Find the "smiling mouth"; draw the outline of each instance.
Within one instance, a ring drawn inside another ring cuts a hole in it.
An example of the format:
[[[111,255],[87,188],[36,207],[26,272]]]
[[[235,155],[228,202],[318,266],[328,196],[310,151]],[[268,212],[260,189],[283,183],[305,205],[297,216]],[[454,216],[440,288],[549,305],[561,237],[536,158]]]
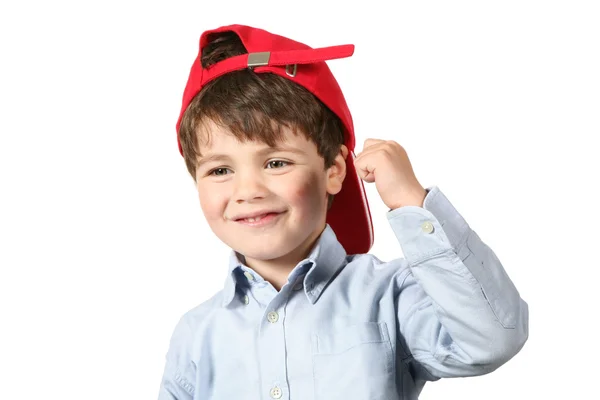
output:
[[[246,218],[241,220],[241,221],[250,222],[255,222],[260,220],[264,218],[269,215],[274,214],[272,213],[268,213],[257,217],[251,218]]]
[[[264,226],[276,220],[279,216],[283,214],[284,212],[279,213],[274,212],[268,213],[254,217],[235,220],[237,222],[249,226]]]

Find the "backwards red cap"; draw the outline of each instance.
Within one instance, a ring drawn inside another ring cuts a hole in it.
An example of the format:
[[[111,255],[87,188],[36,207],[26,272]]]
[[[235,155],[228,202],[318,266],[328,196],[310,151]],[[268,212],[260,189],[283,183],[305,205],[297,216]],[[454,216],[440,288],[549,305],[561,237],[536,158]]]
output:
[[[325,62],[327,60],[350,57],[354,51],[354,45],[343,45],[313,49],[306,45],[261,29],[240,25],[230,25],[202,32],[198,56],[192,66],[183,96],[182,106],[176,127],[179,151],[183,155],[179,134],[180,123],[186,109],[192,100],[208,82],[230,72],[251,67],[255,73],[273,73],[290,80],[306,88],[339,117],[344,126],[345,143],[349,151],[346,161],[347,173],[341,191],[336,195],[331,208],[327,214],[327,222],[332,228],[348,254],[368,253],[373,243],[373,230],[369,207],[362,181],[356,171],[354,164],[355,134],[351,115],[339,85]],[[208,34],[229,31],[237,34],[249,53],[225,59],[203,70],[201,63],[202,50],[208,41]]]

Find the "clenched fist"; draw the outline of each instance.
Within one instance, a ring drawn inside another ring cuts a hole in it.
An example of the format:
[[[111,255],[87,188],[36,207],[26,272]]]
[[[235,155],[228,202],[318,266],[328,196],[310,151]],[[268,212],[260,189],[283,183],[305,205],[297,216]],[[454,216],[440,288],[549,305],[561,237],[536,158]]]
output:
[[[362,152],[356,158],[354,163],[360,178],[369,183],[374,182],[379,195],[388,208],[394,209],[409,205],[422,207],[427,192],[417,180],[405,149],[398,142],[375,139],[367,139],[364,144]]]

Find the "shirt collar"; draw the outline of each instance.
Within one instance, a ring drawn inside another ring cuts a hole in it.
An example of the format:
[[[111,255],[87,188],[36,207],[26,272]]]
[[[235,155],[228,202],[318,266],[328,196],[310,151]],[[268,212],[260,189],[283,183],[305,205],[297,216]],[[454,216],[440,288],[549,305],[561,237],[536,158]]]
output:
[[[328,223],[314,247],[306,258],[298,263],[289,275],[288,282],[293,283],[297,276],[308,270],[304,279],[304,291],[309,301],[313,304],[317,301],[327,285],[335,275],[340,268],[344,266],[347,254],[345,250],[338,240],[332,228]],[[236,286],[242,282],[243,272],[251,272],[256,279],[262,279],[258,274],[243,264],[243,257],[232,250],[229,257],[229,267],[223,291],[223,307],[227,307],[234,298],[236,291]]]

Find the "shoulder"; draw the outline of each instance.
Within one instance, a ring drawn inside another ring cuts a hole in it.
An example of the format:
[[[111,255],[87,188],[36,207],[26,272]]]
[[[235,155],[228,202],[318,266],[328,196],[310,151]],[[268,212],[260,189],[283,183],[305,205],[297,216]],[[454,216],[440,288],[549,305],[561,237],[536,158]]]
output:
[[[408,266],[407,260],[401,257],[393,259],[389,261],[384,261],[378,258],[376,255],[367,253],[348,255],[346,258],[346,267],[353,269],[358,268],[375,271],[380,271],[384,272],[393,271],[400,269],[406,269]]]
[[[196,331],[206,325],[208,320],[221,308],[224,292],[220,290],[204,301],[185,312],[180,318],[179,325],[186,325],[190,330]]]
[[[182,349],[184,348],[189,349],[195,347],[195,343],[198,339],[203,337],[203,333],[210,325],[210,321],[214,315],[221,307],[223,295],[223,291],[221,290],[205,301],[185,312],[179,319],[173,331],[170,346],[170,350]]]
[[[196,374],[196,362],[201,346],[209,321],[214,313],[220,306],[222,297],[222,291],[219,291],[207,300],[184,313],[179,319],[172,333],[168,350],[166,356],[166,363],[162,385],[176,385],[182,388],[189,394],[193,394]]]
[[[398,258],[388,261],[380,260],[377,256],[368,253],[360,254],[348,255],[346,259],[346,264],[341,275],[346,275],[347,279],[356,280],[372,284],[379,281],[383,284],[390,282],[390,279],[397,280],[402,280],[411,272],[406,258]]]

